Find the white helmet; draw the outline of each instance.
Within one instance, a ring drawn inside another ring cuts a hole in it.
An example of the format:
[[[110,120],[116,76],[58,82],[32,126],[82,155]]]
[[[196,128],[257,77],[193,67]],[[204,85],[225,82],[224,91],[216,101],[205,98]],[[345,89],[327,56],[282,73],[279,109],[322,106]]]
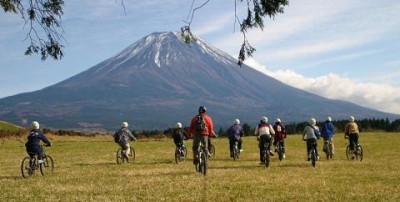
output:
[[[354,122],[355,120],[354,116],[350,116],[349,119],[350,122]]]
[[[264,116],[262,117],[261,118],[261,122],[266,123],[268,122],[268,118]]]
[[[311,118],[309,121],[309,123],[311,126],[315,126],[316,124],[316,119],[315,118]]]
[[[281,121],[279,117],[278,119],[277,117],[276,122],[281,123]]]
[[[240,120],[239,119],[235,119],[234,122],[234,124],[240,124]]]
[[[32,128],[37,129],[39,129],[40,126],[38,122],[37,121],[33,121],[32,124]]]
[[[331,122],[332,120],[332,119],[329,115],[327,118],[327,121]]]
[[[126,122],[122,122],[121,125],[122,128],[127,128],[128,127],[128,123]]]
[[[177,122],[176,124],[176,128],[182,128],[182,126],[181,122]]]

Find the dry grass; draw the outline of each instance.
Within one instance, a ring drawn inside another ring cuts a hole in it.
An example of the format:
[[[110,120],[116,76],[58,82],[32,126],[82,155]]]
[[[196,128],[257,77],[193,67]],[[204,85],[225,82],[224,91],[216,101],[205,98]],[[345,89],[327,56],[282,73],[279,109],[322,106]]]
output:
[[[254,137],[245,137],[244,142],[244,152],[238,162],[228,158],[228,140],[223,138],[213,140],[216,146],[216,158],[211,160],[208,175],[203,176],[195,172],[191,160],[191,151],[189,151],[189,160],[176,165],[173,158],[174,148],[172,140],[158,141],[141,141],[133,143],[138,155],[134,163],[119,165],[115,164],[115,152],[118,146],[108,137],[80,137],[76,139],[53,137],[54,146],[46,151],[54,157],[56,166],[54,175],[44,177],[37,174],[29,179],[22,179],[20,172],[20,163],[25,153],[23,145],[20,141],[2,141],[0,148],[2,156],[0,160],[1,172],[0,177],[1,201],[25,201],[29,200],[68,201],[204,201],[348,201],[399,201],[400,161],[397,154],[400,141],[400,134],[388,133],[368,133],[359,138],[366,152],[364,162],[348,161],[345,156],[346,143],[341,134],[335,139],[336,155],[333,160],[326,161],[320,150],[321,160],[314,169],[305,159],[305,143],[300,140],[300,136],[290,136],[287,140],[287,158],[281,162],[274,156],[269,169],[259,165],[257,143]],[[187,147],[191,148],[191,141],[187,141]],[[319,147],[321,151],[321,140]]]

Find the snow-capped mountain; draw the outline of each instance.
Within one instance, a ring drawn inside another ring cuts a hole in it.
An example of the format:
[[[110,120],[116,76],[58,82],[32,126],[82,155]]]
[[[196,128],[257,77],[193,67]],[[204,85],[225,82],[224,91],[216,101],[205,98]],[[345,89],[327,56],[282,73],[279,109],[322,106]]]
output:
[[[273,120],[278,117],[287,122],[307,121],[312,116],[322,120],[327,116],[332,116],[338,119],[353,115],[359,118],[371,117],[382,118],[391,118],[396,116],[355,105],[347,102],[327,99],[289,86],[275,79],[265,75],[245,65],[240,68],[237,64],[237,60],[200,39],[188,44],[184,42],[179,33],[169,32],[157,32],[146,36],[114,56],[75,76],[54,85],[35,92],[25,93],[1,99],[0,104],[0,119],[15,123],[20,123],[24,120],[29,122],[34,119],[45,123],[48,127],[57,128],[83,128],[92,127],[98,129],[112,130],[119,127],[120,122],[127,121],[137,129],[164,129],[172,126],[178,121],[187,125],[191,117],[196,114],[200,105],[206,106],[217,127],[230,125],[235,118],[241,119],[242,123],[256,124],[261,116],[266,116]]]

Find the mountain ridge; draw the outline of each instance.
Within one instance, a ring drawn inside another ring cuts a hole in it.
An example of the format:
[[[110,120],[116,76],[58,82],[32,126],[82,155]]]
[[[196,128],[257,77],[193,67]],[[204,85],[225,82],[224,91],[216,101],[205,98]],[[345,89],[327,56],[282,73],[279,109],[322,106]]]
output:
[[[212,46],[208,44],[200,38],[188,45],[180,37],[179,33],[169,32],[154,32],[142,38],[115,55],[72,77],[41,90],[0,99],[0,119],[18,123],[22,120],[43,120],[48,125],[55,128],[87,128],[91,126],[106,130],[118,127],[120,122],[127,121],[139,129],[156,129],[172,127],[176,121],[180,121],[187,125],[190,118],[197,113],[197,108],[201,105],[205,105],[217,126],[229,126],[234,118],[240,118],[243,123],[256,124],[261,116],[267,116],[272,120],[279,116],[284,122],[293,122],[306,121],[312,116],[318,119],[325,119],[327,115],[339,119],[353,115],[360,119],[368,117],[385,118],[394,118],[395,115],[366,108],[348,102],[328,99],[287,85],[252,68],[245,65],[238,67],[234,58]]]

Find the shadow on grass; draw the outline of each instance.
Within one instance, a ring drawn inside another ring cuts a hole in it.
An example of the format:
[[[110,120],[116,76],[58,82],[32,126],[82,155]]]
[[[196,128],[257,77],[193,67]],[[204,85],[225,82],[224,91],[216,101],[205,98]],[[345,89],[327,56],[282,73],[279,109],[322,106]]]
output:
[[[81,163],[73,164],[71,165],[84,166],[98,166],[111,165],[115,165],[113,164],[117,165],[117,163],[115,162],[99,162],[95,163]]]
[[[217,170],[234,169],[238,169],[251,168],[255,168],[264,167],[266,166],[258,164],[250,165],[242,165],[238,164],[237,166],[213,166],[211,163],[210,166],[208,168],[212,170],[214,169]]]

